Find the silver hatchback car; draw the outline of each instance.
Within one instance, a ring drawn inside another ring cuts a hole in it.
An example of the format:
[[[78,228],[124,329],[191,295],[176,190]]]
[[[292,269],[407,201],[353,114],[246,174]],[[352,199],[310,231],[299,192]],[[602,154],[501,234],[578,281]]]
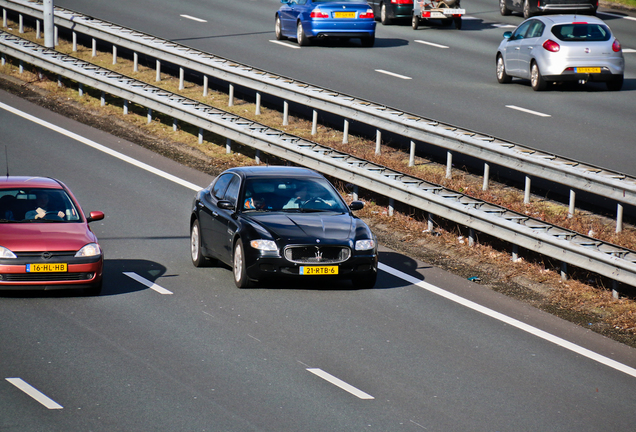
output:
[[[503,34],[504,39],[499,46],[496,57],[496,74],[499,83],[509,83],[513,77],[530,79],[533,90],[537,91],[545,89],[548,83],[570,81],[596,81],[605,82],[609,90],[616,91],[621,89],[624,76],[624,60],[621,45],[609,28],[601,19],[591,16],[563,15],[533,17],[524,21],[512,32],[508,31]]]

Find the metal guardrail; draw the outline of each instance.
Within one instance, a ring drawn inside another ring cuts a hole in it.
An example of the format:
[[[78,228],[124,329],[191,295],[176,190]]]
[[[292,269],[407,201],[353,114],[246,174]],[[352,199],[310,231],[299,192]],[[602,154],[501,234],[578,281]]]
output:
[[[0,32],[0,52],[72,80],[157,111],[262,151],[310,168],[377,193],[387,196],[428,212],[527,249],[576,266],[632,286],[636,286],[636,252],[567,230],[422,180],[352,156],[204,104],[64,54],[4,32]]]
[[[614,200],[618,203],[618,225],[622,224],[622,204],[636,205],[636,178],[625,174],[539,150],[409,113],[393,108],[261,70],[124,27],[66,9],[56,8],[54,21],[56,25],[157,59],[238,85],[319,110],[328,112],[406,137],[414,141],[425,142],[455,152],[523,173],[529,178],[533,176],[577,190]],[[25,0],[0,0],[0,7],[40,19],[43,15],[43,5],[37,2]]]

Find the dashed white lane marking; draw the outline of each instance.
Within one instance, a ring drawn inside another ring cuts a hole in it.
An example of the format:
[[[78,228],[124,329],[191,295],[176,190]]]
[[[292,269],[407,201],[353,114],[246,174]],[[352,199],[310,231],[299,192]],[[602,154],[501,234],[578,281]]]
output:
[[[172,295],[172,292],[158,285],[153,282],[148,280],[133,272],[123,272],[123,274],[146,286],[155,291],[161,294],[166,295]]]
[[[636,378],[636,369],[630,367],[561,338],[527,324],[464,298],[418,279],[386,265],[379,263],[379,269],[414,285],[478,312],[533,335],[555,344],[580,355]]]
[[[282,41],[276,40],[268,40],[272,43],[278,44],[284,46],[288,48],[299,49],[300,49],[300,46],[290,44]]]
[[[334,385],[352,394],[361,399],[374,399],[374,397],[358,389],[328,373],[318,368],[307,368],[307,372],[308,371],[320,377]]]
[[[207,23],[207,20],[202,19],[188,15],[182,14],[181,17],[198,22],[203,23]]]
[[[44,406],[49,409],[63,409],[63,406],[54,401],[32,386],[20,378],[6,378],[6,380]]]
[[[415,40],[414,42],[427,45],[434,47],[445,49],[447,49],[450,47],[443,45],[434,43],[421,40]]]
[[[391,76],[402,79],[406,80],[410,80],[413,78],[406,76],[402,75],[384,70],[380,69],[376,69],[375,71],[379,73],[385,74]]]
[[[636,53],[636,49],[622,49],[623,53]]]
[[[516,110],[534,115],[542,117],[551,117],[551,115],[527,109],[512,105],[506,105],[506,107],[511,109]]]

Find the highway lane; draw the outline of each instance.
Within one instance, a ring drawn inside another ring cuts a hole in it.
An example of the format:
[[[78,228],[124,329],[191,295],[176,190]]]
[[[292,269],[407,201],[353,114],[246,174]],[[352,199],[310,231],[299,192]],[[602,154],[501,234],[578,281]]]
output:
[[[620,38],[626,52],[626,78],[623,92],[607,92],[602,84],[561,86],[549,92],[534,93],[527,82],[519,81],[506,86],[497,84],[494,72],[494,54],[505,30],[511,29],[523,20],[520,16],[501,17],[494,1],[472,1],[464,5],[468,16],[461,31],[437,26],[423,26],[416,32],[408,25],[378,26],[376,47],[364,50],[354,41],[344,47],[330,43],[298,49],[294,41],[289,41],[287,46],[273,43],[273,16],[279,5],[276,0],[248,1],[175,2],[159,1],[120,1],[97,4],[83,0],[57,0],[57,5],[109,20],[187,45],[264,69],[429,117],[633,175],[636,171],[631,152],[636,127],[632,119],[636,103],[632,93],[636,88],[636,37],[633,13],[627,13],[629,19],[621,17],[622,12],[600,13]],[[376,72],[383,70],[411,78],[403,79]],[[547,115],[541,116],[509,108],[518,107]],[[181,15],[197,18],[206,22],[196,21]],[[416,40],[438,45],[427,45]]]
[[[27,431],[124,430],[238,430],[280,431],[371,430],[384,431],[459,430],[484,431],[555,430],[570,431],[627,430],[635,424],[636,351],[492,292],[480,286],[383,248],[381,258],[383,270],[375,290],[355,291],[345,284],[330,290],[322,286],[277,285],[248,290],[235,289],[228,268],[194,269],[188,255],[187,213],[194,192],[188,188],[0,108],[0,135],[8,146],[11,174],[43,174],[61,178],[73,189],[86,211],[99,209],[106,213],[105,220],[92,224],[107,255],[104,294],[97,298],[60,294],[2,293],[0,306],[0,429]],[[51,113],[0,91],[1,101],[197,185],[204,186],[210,178],[118,139]],[[434,293],[434,288],[413,278],[436,286],[620,362],[628,373],[586,357],[506,322]],[[62,407],[52,410],[21,391],[6,378],[20,378]],[[162,294],[123,274],[133,272],[170,292]],[[346,390],[317,375],[317,368],[353,387]],[[393,268],[410,275],[401,277]]]

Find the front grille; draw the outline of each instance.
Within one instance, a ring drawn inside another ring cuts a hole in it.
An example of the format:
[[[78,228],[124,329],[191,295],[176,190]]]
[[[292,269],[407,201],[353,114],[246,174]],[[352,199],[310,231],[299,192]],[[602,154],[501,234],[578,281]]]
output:
[[[77,251],[52,251],[47,253],[51,257],[46,259],[64,258],[69,257],[74,257],[76,252]],[[16,255],[19,258],[39,259],[43,257],[44,252],[40,251],[38,252],[17,252]]]
[[[17,274],[0,274],[0,282],[53,282],[76,281],[89,280],[94,277],[94,273],[21,273]]]
[[[351,255],[351,251],[350,248],[341,246],[315,246],[289,246],[285,249],[284,254],[285,257],[288,261],[300,264],[334,264],[343,262],[349,259]]]

